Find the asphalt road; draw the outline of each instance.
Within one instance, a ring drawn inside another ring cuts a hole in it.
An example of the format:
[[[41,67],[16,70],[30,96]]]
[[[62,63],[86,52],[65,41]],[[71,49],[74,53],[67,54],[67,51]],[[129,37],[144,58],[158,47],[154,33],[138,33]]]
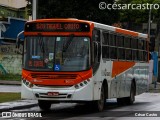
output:
[[[97,112],[90,106],[84,104],[66,103],[57,104],[53,104],[51,110],[49,111],[43,111],[38,108],[40,107],[35,107],[28,109],[24,109],[8,111],[10,112],[18,114],[28,114],[36,113],[38,117],[31,117],[31,116],[27,118],[24,117],[23,120],[61,120],[59,119],[68,120],[159,120],[160,118],[160,93],[145,93],[138,96],[136,96],[136,103],[135,101],[134,105],[126,106],[118,106],[116,102],[116,99],[107,100],[107,102],[105,110],[102,112]],[[15,120],[20,119],[20,117],[13,117],[10,119]],[[151,116],[152,114],[152,117],[149,117],[149,115]]]

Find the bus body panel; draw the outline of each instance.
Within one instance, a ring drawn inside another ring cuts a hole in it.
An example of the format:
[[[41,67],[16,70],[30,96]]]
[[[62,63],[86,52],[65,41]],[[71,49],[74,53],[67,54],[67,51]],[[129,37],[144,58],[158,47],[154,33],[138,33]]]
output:
[[[32,88],[27,87],[22,81],[21,86],[21,99],[27,99],[32,100],[36,99],[36,98],[32,91]]]

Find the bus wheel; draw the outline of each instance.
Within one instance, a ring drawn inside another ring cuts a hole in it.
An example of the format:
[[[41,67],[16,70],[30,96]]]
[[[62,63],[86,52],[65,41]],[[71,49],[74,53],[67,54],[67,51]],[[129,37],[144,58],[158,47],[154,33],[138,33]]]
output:
[[[102,85],[100,97],[100,100],[96,101],[95,104],[97,110],[99,111],[103,111],[104,110],[105,102],[106,102],[105,99],[105,95],[104,86]]]
[[[49,110],[51,106],[51,102],[42,100],[38,100],[38,104],[40,108],[40,109],[45,110]]]
[[[132,82],[131,86],[130,95],[129,97],[126,97],[125,101],[127,105],[130,105],[134,103],[135,99],[135,86]]]

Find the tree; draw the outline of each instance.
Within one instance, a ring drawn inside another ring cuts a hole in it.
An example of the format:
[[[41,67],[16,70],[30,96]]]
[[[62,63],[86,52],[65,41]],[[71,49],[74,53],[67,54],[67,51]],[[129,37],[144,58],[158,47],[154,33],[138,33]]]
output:
[[[131,9],[128,9],[124,10],[120,10],[120,16],[119,20],[122,22],[126,22],[139,23],[147,23],[148,21],[149,13],[149,9],[139,9],[135,10]],[[149,5],[154,4],[159,4],[160,7],[160,0],[118,0],[117,3],[118,4],[151,4]],[[155,21],[153,22],[158,22],[158,21],[160,17],[160,8],[158,9],[157,10],[152,8],[152,14],[151,19]]]
[[[32,14],[32,0],[26,0],[27,4],[26,6],[27,10],[27,13],[30,17]]]
[[[111,24],[117,21],[119,15],[118,11],[114,10],[107,10],[109,9],[101,10],[99,8],[99,2],[100,4],[101,0],[65,0],[67,1],[61,0],[48,0],[46,1],[42,0],[38,0],[38,18],[75,18],[80,19],[89,20],[101,23],[107,24]],[[107,5],[109,3],[113,4],[115,2],[112,0],[105,0]]]

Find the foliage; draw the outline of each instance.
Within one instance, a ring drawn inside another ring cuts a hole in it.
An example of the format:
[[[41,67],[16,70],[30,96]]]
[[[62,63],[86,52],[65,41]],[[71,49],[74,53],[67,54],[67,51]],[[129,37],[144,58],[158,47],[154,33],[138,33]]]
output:
[[[21,75],[17,74],[8,74],[4,75],[0,74],[0,80],[7,80],[20,81],[21,79]]]
[[[67,1],[61,0],[48,0],[46,1],[42,0],[38,0],[38,17],[41,18],[75,18],[80,19],[89,20],[101,23],[107,24],[111,24],[115,22],[118,18],[119,16],[118,11],[105,9],[106,10],[100,10],[99,7],[99,3],[103,1],[101,0],[65,0]],[[111,3],[112,5],[114,1],[112,0],[103,0],[107,3],[105,4]]]
[[[27,4],[26,9],[27,7],[27,13],[28,15],[32,15],[32,0],[26,0]]]
[[[120,19],[118,19],[122,22],[140,23],[147,23],[149,18],[149,9],[141,9],[135,10],[131,9],[127,10],[129,9],[125,10],[120,10]],[[118,0],[117,4],[148,4],[146,3],[151,4],[159,4],[160,6],[160,0]],[[152,11],[151,16],[152,14],[151,19],[152,20],[155,22],[157,22],[159,20],[160,16],[159,13],[160,15],[160,9],[157,10],[155,9],[150,10]]]
[[[16,100],[20,100],[21,98],[21,94],[19,93],[8,93],[0,92],[0,103],[12,101]]]

